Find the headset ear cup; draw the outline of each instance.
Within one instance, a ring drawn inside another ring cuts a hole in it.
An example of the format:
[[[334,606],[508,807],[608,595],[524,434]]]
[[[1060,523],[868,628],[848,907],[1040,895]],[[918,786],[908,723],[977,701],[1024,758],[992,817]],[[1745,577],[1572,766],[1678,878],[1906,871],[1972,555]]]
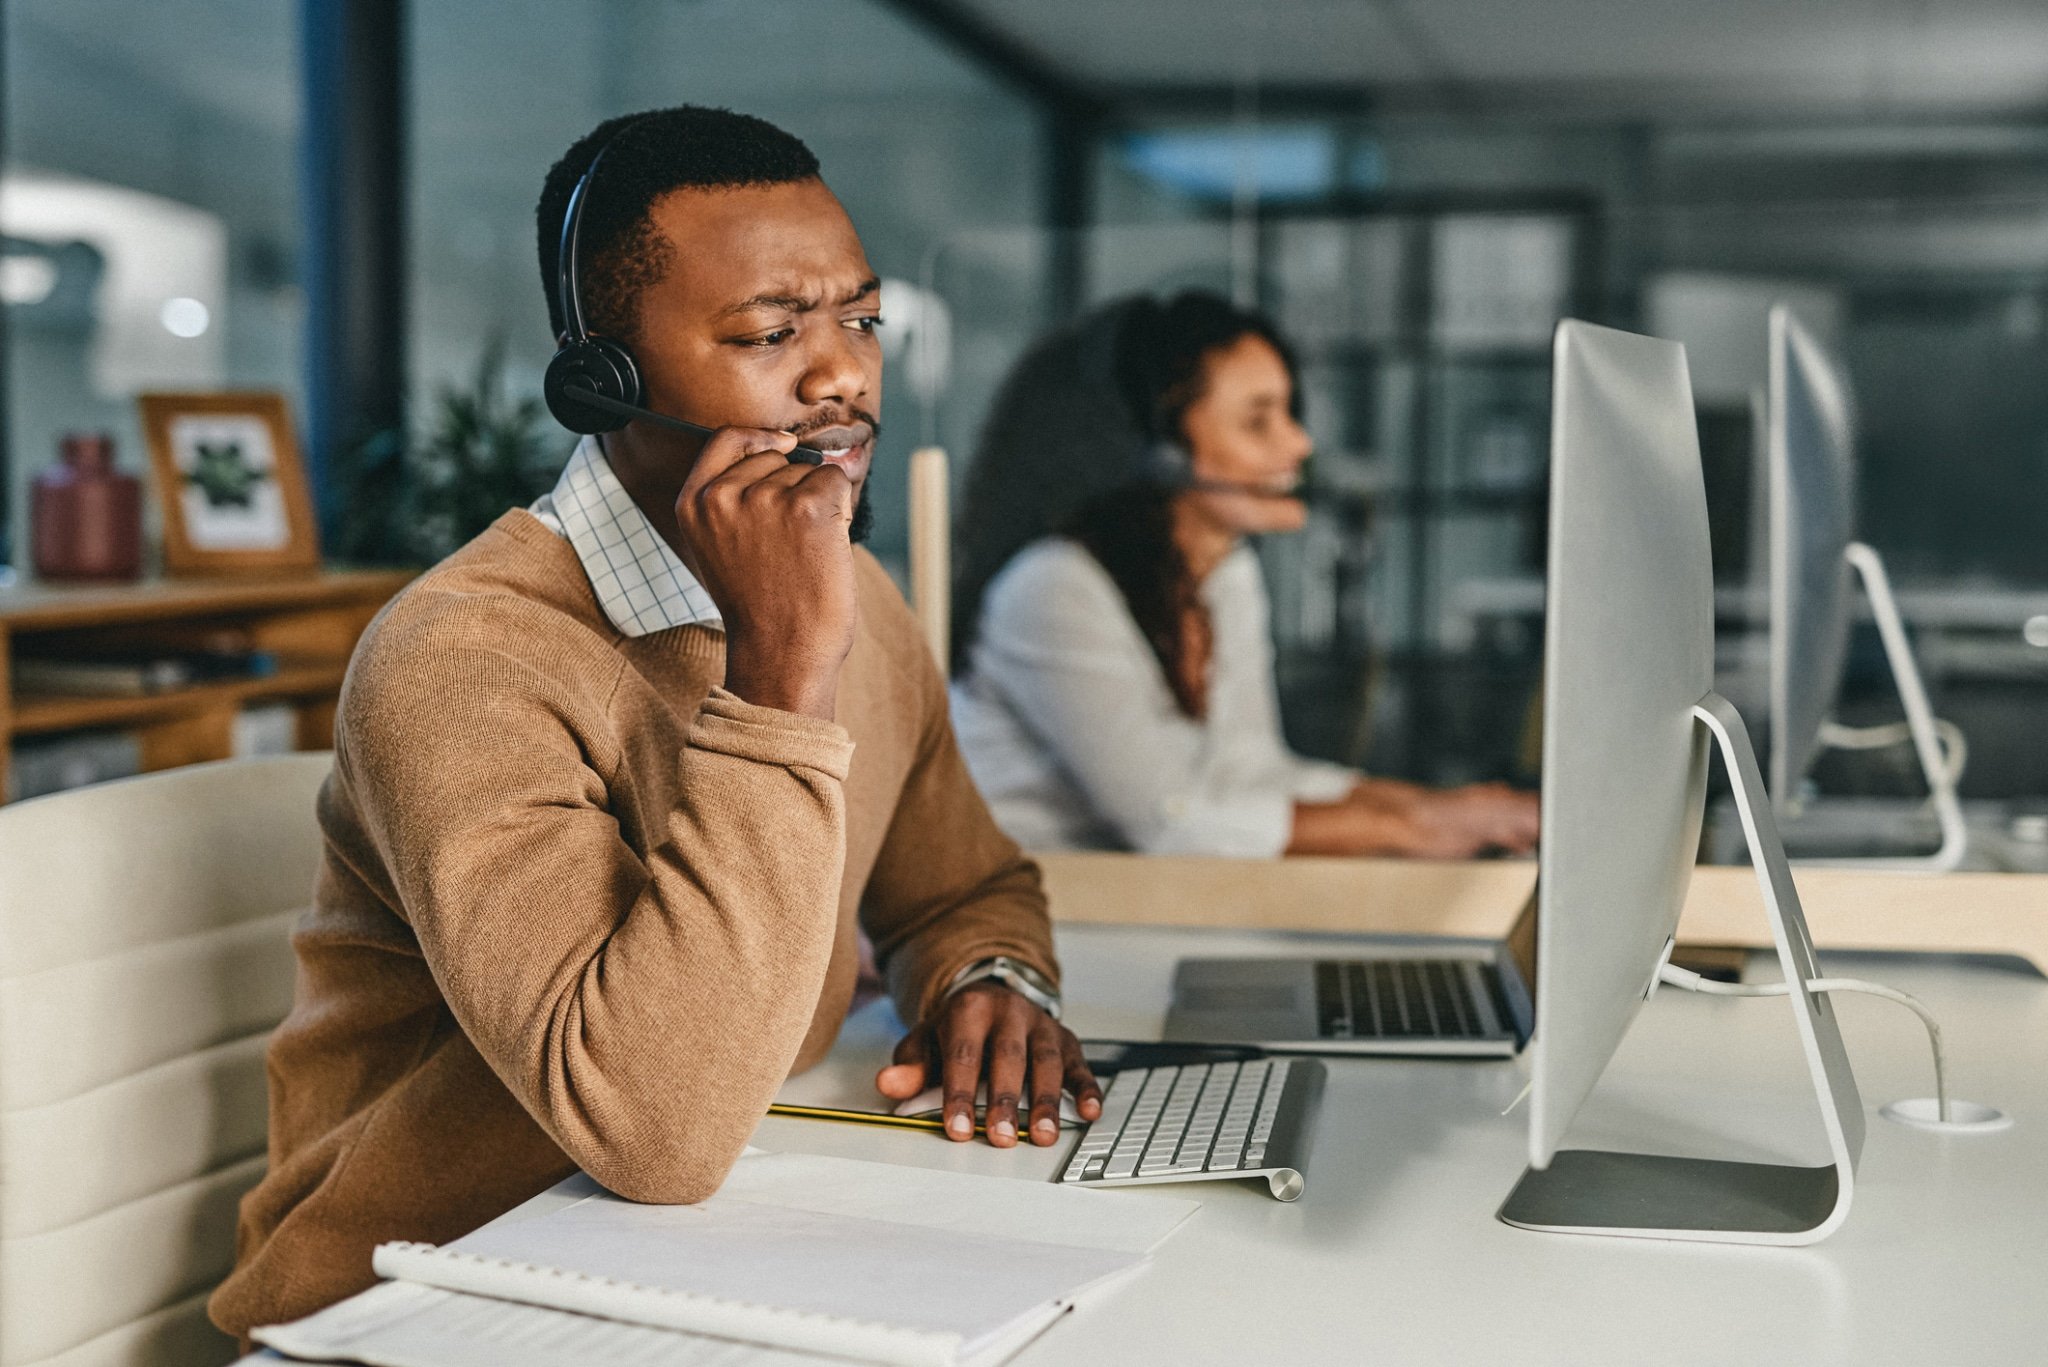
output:
[[[1146,458],[1146,478],[1152,483],[1169,488],[1180,488],[1190,486],[1193,480],[1192,464],[1188,452],[1177,443],[1164,440],[1155,440],[1149,443]]]
[[[635,407],[642,407],[642,387],[638,368],[629,350],[613,340],[594,336],[565,342],[550,363],[544,375],[544,398],[551,415],[571,432],[588,435],[619,430],[631,420],[626,416],[598,408],[565,391],[572,387],[587,389],[603,397]]]

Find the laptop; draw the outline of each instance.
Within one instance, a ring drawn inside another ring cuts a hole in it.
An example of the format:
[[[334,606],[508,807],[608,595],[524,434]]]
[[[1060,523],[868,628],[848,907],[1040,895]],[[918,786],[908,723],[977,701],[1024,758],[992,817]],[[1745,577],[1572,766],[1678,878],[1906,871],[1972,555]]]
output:
[[[1533,892],[1505,938],[1496,942],[1433,936],[1370,936],[1359,955],[1339,958],[1188,958],[1178,962],[1164,1040],[1251,1044],[1278,1051],[1466,1057],[1510,1057],[1526,1045],[1533,1027],[1537,906]]]

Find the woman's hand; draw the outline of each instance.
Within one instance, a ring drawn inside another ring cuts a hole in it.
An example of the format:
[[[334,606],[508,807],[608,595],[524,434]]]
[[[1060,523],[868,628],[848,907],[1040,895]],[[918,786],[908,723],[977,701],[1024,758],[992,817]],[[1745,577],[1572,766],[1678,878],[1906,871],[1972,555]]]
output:
[[[1450,832],[1475,842],[1474,853],[1496,850],[1523,855],[1534,850],[1541,825],[1537,795],[1515,789],[1501,783],[1483,783],[1427,794],[1419,820],[1442,831]]]
[[[1374,855],[1445,860],[1469,859],[1491,851],[1526,853],[1534,848],[1539,828],[1537,797],[1494,782],[1438,791],[1395,780],[1368,780],[1359,783],[1343,800],[1331,803],[1296,803],[1293,834],[1287,854]]]

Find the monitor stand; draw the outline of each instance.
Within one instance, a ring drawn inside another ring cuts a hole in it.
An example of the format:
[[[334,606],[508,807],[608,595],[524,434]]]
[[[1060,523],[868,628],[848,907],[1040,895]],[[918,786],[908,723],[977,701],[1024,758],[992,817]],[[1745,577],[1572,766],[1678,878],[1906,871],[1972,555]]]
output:
[[[1785,980],[1799,985],[1788,997],[1826,1131],[1832,1162],[1812,1167],[1587,1150],[1560,1150],[1546,1169],[1528,1169],[1498,1213],[1505,1223],[1534,1230],[1661,1239],[1783,1245],[1816,1243],[1839,1227],[1847,1215],[1864,1134],[1862,1105],[1831,1003],[1803,986],[1818,975],[1815,954],[1752,747],[1740,716],[1728,701],[1709,691],[1693,709],[1693,717],[1710,731],[1726,764]],[[1537,1035],[1543,1031],[1538,1003]]]
[[[1956,870],[1964,856],[1968,836],[1956,786],[1942,751],[1932,711],[1880,555],[1864,543],[1850,543],[1844,556],[1857,573],[1867,596],[1905,714],[1906,724],[1942,836],[1937,850],[1925,855],[1800,859],[1801,867],[1834,867],[1889,871],[1940,873]]]

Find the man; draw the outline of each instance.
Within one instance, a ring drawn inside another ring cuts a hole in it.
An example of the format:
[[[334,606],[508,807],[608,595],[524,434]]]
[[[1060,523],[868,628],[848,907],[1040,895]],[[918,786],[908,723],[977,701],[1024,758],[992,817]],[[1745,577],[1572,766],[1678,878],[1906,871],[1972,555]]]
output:
[[[1056,1023],[1056,969],[1038,872],[994,826],[955,752],[942,680],[904,603],[874,559],[852,545],[880,407],[879,290],[851,224],[801,142],[755,118],[686,106],[601,124],[550,171],[538,210],[541,264],[552,295],[565,206],[593,159],[578,255],[588,327],[633,348],[653,410],[719,429],[707,440],[641,422],[580,444],[550,498],[504,517],[394,600],[358,645],[336,720],[336,768],[318,803],[326,850],[312,909],[296,936],[298,998],[270,1048],[270,1170],[242,1205],[238,1265],[209,1308],[229,1332],[303,1315],[370,1284],[375,1243],[456,1238],[580,1167],[624,1197],[694,1203],[717,1189],[786,1075],[827,1052],[851,998],[863,925],[905,1020],[917,1022],[877,1086],[899,1100],[941,1081],[949,1137],[970,1138],[975,1084],[987,1074],[990,1143],[1031,1140],[1052,1143],[1063,1082],[1092,1119],[1100,1099],[1073,1037]],[[828,456],[821,466],[786,461],[800,439]]]

